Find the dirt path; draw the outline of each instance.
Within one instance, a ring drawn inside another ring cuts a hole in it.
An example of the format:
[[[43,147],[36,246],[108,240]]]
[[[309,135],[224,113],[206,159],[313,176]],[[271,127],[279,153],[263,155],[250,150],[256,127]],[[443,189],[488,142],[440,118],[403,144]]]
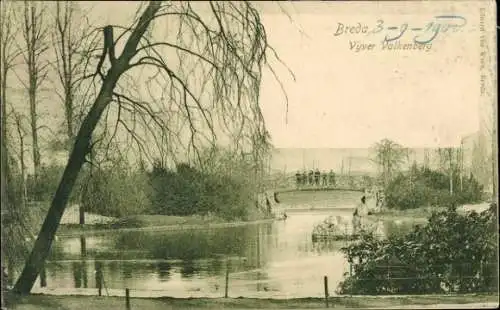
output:
[[[498,295],[480,295],[446,296],[421,296],[403,297],[399,296],[381,297],[368,296],[344,297],[332,297],[329,302],[330,308],[343,309],[464,309],[495,308],[498,304]],[[282,300],[274,299],[225,298],[196,298],[190,299],[160,298],[153,299],[141,298],[130,298],[131,309],[146,309],[150,310],[163,309],[294,309],[326,309],[324,299],[316,298],[286,299]],[[30,310],[35,309],[103,309],[110,310],[114,309],[121,310],[125,308],[125,299],[121,297],[71,296],[30,295],[17,300],[8,309]]]

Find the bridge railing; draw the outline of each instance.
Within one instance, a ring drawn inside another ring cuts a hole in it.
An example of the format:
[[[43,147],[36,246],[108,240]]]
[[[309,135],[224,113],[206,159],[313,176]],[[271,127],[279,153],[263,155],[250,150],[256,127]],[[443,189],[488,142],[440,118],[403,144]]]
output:
[[[294,176],[289,176],[275,179],[269,182],[270,187],[277,188],[282,188],[298,190],[322,190],[326,189],[347,190],[361,191],[366,188],[370,188],[373,183],[371,180],[367,180],[365,176],[352,176],[336,175],[334,179],[330,179],[328,176],[324,179],[320,174],[319,178],[306,179],[306,182],[299,180]]]

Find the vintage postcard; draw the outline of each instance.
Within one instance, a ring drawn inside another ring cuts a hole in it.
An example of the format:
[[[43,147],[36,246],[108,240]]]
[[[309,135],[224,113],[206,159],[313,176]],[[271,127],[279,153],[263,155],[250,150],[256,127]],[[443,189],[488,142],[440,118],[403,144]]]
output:
[[[1,1],[1,111],[2,309],[60,309],[376,308],[498,308],[498,225],[497,34],[495,1],[294,1],[288,2],[196,1]]]

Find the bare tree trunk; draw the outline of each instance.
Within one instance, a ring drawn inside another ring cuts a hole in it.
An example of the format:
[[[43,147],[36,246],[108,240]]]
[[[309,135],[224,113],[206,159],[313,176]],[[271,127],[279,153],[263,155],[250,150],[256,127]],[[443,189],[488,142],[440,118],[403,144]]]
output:
[[[37,183],[41,164],[41,158],[40,151],[38,143],[38,131],[37,120],[38,118],[36,110],[36,91],[30,91],[30,116],[31,120],[30,125],[31,125],[32,145],[33,158],[34,170],[34,176]]]
[[[450,170],[450,194],[453,195],[453,190],[454,192],[453,185],[453,172],[451,168]]]
[[[460,167],[459,171],[460,175],[460,191],[463,192],[463,183],[464,165],[464,155],[463,144],[463,140],[461,141],[460,150]]]
[[[37,63],[37,57],[43,50],[39,48],[40,42],[42,38],[38,32],[42,32],[41,27],[42,27],[40,18],[36,14],[36,8],[32,5],[25,4],[25,38],[27,45],[27,60],[29,81],[28,82],[28,87],[30,115],[30,121],[32,140],[32,146],[35,181],[38,181],[39,172],[41,163],[41,158],[38,140],[38,128],[37,123],[38,119],[37,110],[37,95],[38,87],[41,81],[40,78],[41,69]]]
[[[155,14],[159,10],[161,2],[152,0],[141,16],[135,28],[128,39],[121,55],[118,59],[111,59],[112,64],[104,80],[97,98],[83,121],[75,140],[74,146],[47,215],[35,243],[32,251],[26,262],[22,272],[14,286],[13,291],[19,294],[29,294],[38,276],[49,253],[55,235],[77,177],[84,163],[86,154],[89,153],[91,136],[104,111],[112,99],[113,92],[120,77],[128,68],[130,60],[134,55],[140,40],[149,26]],[[110,37],[105,37],[105,46],[113,46],[114,42],[109,42]],[[109,51],[104,49],[103,54]]]
[[[349,157],[348,168],[348,174],[350,177],[351,173],[352,159],[353,158]]]
[[[449,160],[449,169],[450,187],[450,194],[453,195],[453,190],[454,192],[453,185],[453,149],[449,148],[448,150]]]
[[[453,185],[453,148],[440,148],[436,151],[439,157],[440,165],[440,169],[443,173],[447,173],[449,177],[449,189],[450,195],[453,195],[454,190]]]
[[[5,143],[7,137],[6,130],[7,127],[6,124],[7,117],[6,112],[6,100],[7,80],[6,82],[7,76],[7,68],[3,67],[5,68],[2,68],[1,87],[2,92],[1,97],[1,135],[2,143]],[[5,156],[3,154],[2,156],[2,160],[3,160]],[[6,152],[6,147],[5,150]],[[4,150],[3,148],[2,151]]]
[[[389,150],[387,161],[387,175],[386,186],[388,185],[392,177],[392,168],[391,163],[390,152]]]
[[[424,161],[423,165],[425,169],[428,169],[429,167],[429,153],[427,149],[425,149],[424,152]]]
[[[407,157],[409,169],[409,176],[410,190],[412,191],[414,186],[413,185],[413,163],[411,159],[411,153],[409,148],[407,148]]]
[[[26,168],[24,154],[25,149],[24,140],[24,135],[22,127],[21,117],[20,115],[16,115],[16,122],[20,145],[20,153],[19,155],[21,167],[21,180],[22,198],[23,204],[26,205],[27,201],[26,177]]]
[[[6,95],[7,85],[6,80],[7,76],[7,72],[6,68],[2,68],[1,87],[2,87],[1,102],[1,129],[2,151],[2,172],[4,169],[4,167],[7,167],[7,148],[6,144],[7,138],[7,126],[6,103]],[[5,189],[2,184],[2,191]],[[2,192],[2,197],[5,197]],[[2,205],[3,207],[3,202]]]

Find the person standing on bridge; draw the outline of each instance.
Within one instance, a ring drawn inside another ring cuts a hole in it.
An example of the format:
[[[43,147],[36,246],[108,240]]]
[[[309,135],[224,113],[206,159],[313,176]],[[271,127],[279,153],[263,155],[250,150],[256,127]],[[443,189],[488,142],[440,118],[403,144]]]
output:
[[[313,170],[310,170],[308,176],[309,185],[311,185],[311,187],[314,183],[314,174]]]
[[[315,184],[318,188],[320,184],[320,180],[321,174],[318,168],[316,168],[314,175]]]
[[[335,172],[334,174],[333,170],[330,170],[328,177],[329,179],[329,186],[334,187],[335,187],[336,183],[335,176]]]
[[[328,175],[326,173],[322,173],[322,183],[323,187],[327,187],[328,185]]]
[[[302,173],[301,175],[300,171],[297,171],[296,175],[295,173],[296,180],[296,184],[297,188],[301,186],[302,184]]]

